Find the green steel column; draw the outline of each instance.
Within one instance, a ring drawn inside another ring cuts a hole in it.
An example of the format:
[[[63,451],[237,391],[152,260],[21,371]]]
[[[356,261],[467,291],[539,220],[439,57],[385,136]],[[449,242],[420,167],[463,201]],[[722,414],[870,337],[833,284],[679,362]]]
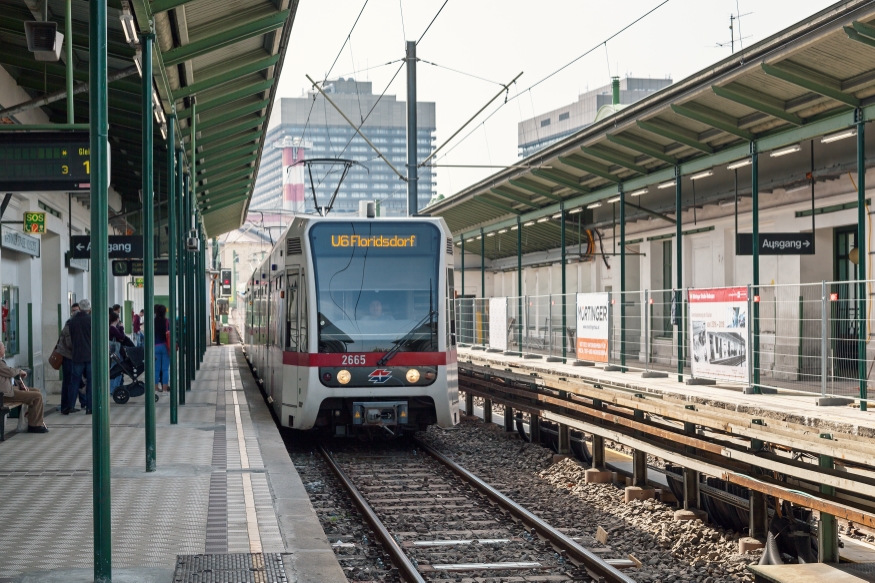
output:
[[[621,317],[620,338],[620,354],[621,368],[622,372],[626,372],[626,338],[625,333],[626,329],[625,314],[626,268],[626,249],[625,240],[626,236],[625,231],[626,224],[625,217],[625,195],[621,186],[620,191],[621,200],[620,205],[620,273],[620,313]],[[610,323],[609,325],[609,336],[610,334]],[[610,360],[610,354],[607,359]]]
[[[522,260],[521,256],[522,236],[522,226],[520,218],[518,214],[517,219],[517,253],[518,283],[517,287],[518,295],[518,299],[517,303],[518,307],[517,319],[518,337],[518,350],[522,356],[522,345],[523,325],[522,320],[523,308],[522,304],[523,300],[522,293]]]
[[[485,235],[482,227],[480,231],[481,247],[481,298],[486,298],[485,291]]]
[[[107,0],[92,0],[89,4],[89,70],[90,82],[89,101],[91,193],[91,216],[90,220],[92,247],[91,256],[92,346],[92,403],[93,529],[94,583],[112,583],[111,479],[109,398],[108,245],[108,159]]]
[[[821,511],[818,529],[818,563],[836,563],[840,562],[839,551],[838,523],[835,516]],[[830,456],[821,454],[818,461],[819,467],[830,470],[835,469],[834,458]],[[820,493],[831,497],[835,495],[835,487],[820,484]],[[821,433],[819,437],[832,441],[834,437],[830,434]]]
[[[461,239],[461,291],[460,296],[463,297],[465,292],[465,238],[463,232]]]
[[[758,286],[760,282],[759,247],[759,215],[758,192],[758,154],[756,141],[752,141],[750,147],[751,154],[752,182],[752,263],[753,282],[752,293],[754,297],[752,321],[753,339],[753,357],[752,361],[753,369],[753,393],[759,394],[760,371],[759,366],[760,355],[759,304],[757,299],[760,293]]]
[[[142,96],[142,114],[141,118],[142,138],[142,189],[143,223],[142,231],[144,250],[144,299],[145,321],[145,382],[146,386],[145,405],[146,472],[156,471],[155,378],[154,284],[154,227],[153,204],[154,200],[153,183],[153,134],[152,113],[153,109],[152,92],[152,54],[154,34],[148,33],[142,35],[142,64],[143,76],[141,80]]]
[[[184,204],[187,199],[187,176],[184,172],[184,151],[179,148],[176,152],[177,162],[177,207],[178,211],[177,238],[177,265],[178,313],[176,323],[177,330],[178,380],[180,387],[178,394],[179,404],[184,405],[186,400],[185,393],[188,385],[187,366],[187,357],[185,347],[185,335],[184,331],[186,298],[185,287],[185,279],[187,275],[187,269],[185,263],[185,234],[186,216]]]
[[[184,267],[182,286],[184,296],[183,311],[181,315],[181,342],[180,351],[184,358],[185,391],[191,391],[192,370],[191,335],[190,331],[192,318],[191,313],[192,306],[191,293],[191,254],[187,249],[185,241],[190,228],[193,223],[191,211],[191,173],[185,175],[185,197],[181,223],[181,232],[182,236],[181,243],[181,262]]]
[[[178,255],[176,250],[177,240],[177,189],[176,167],[175,139],[176,116],[174,112],[168,117],[167,128],[167,140],[168,162],[167,172],[168,242],[168,273],[169,291],[168,324],[170,331],[170,368],[169,372],[170,398],[170,424],[178,424],[178,400],[179,396],[177,370],[178,362],[176,350],[177,336],[176,326],[177,318],[176,314],[177,298],[177,271],[175,262]]]
[[[560,202],[561,224],[560,234],[561,250],[561,283],[562,305],[562,362],[567,364],[567,329],[566,298],[566,289],[567,285],[566,278],[566,217],[564,209],[564,203]]]
[[[229,302],[229,306],[233,306],[236,310],[237,308],[236,278],[236,270],[237,256],[236,251],[232,250],[232,261],[231,268],[232,272],[231,285],[232,294]],[[450,298],[452,302],[453,298]]]
[[[73,49],[72,16],[72,0],[65,0],[65,49],[66,81],[67,101],[66,99],[67,111],[67,124],[75,124],[74,101]]]
[[[678,382],[683,382],[683,376],[685,360],[685,345],[684,340],[685,332],[684,328],[685,320],[679,315],[683,313],[684,300],[683,295],[683,250],[682,239],[683,235],[682,226],[682,174],[680,165],[675,167],[676,195],[676,252],[677,274],[677,286],[680,299],[678,303],[678,340],[677,377]]]
[[[194,296],[195,284],[195,261],[194,252],[188,251],[186,254],[187,270],[186,277],[186,297],[187,301],[186,320],[186,326],[185,330],[186,338],[187,361],[189,380],[187,390],[191,390],[191,382],[195,380],[195,375],[196,371],[195,366],[196,358],[194,344],[194,338],[196,322],[195,315],[195,311],[196,301]],[[191,219],[192,228],[196,219],[194,214],[193,191],[189,190],[188,215]],[[188,185],[191,189],[191,178]]]
[[[856,109],[857,123],[857,177],[858,199],[858,231],[857,236],[859,289],[858,294],[858,323],[859,345],[858,352],[860,407],[861,411],[867,411],[867,375],[866,371],[868,323],[867,312],[867,300],[866,269],[868,254],[866,240],[865,173],[865,123],[862,109]]]

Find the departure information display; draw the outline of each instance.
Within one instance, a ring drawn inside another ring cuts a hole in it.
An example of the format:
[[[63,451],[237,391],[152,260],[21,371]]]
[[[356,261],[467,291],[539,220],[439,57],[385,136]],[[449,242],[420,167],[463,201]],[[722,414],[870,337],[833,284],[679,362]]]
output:
[[[73,191],[90,189],[90,140],[88,131],[62,132],[0,132],[0,190],[11,191]]]

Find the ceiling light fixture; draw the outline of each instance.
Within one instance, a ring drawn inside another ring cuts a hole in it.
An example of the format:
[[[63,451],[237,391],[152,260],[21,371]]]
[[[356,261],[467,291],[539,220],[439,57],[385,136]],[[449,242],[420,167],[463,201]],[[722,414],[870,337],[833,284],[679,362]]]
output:
[[[127,10],[123,10],[119,17],[124,33],[127,44],[139,44],[140,41],[137,32],[133,15]]]
[[[542,223],[546,222],[551,219],[548,217],[542,217],[538,219],[537,218],[537,223]]]
[[[465,241],[468,242],[473,242],[474,240],[473,238],[469,238]]]
[[[142,55],[140,50],[137,50],[135,55],[133,59],[134,63],[137,68],[138,72],[140,78],[142,78]]]
[[[519,226],[517,225],[513,225],[511,228],[512,231],[514,231],[518,230]]]
[[[530,227],[528,226],[533,226],[535,223],[535,221],[528,221],[524,223],[523,226]]]
[[[750,165],[752,162],[750,158],[745,158],[747,159],[740,160],[731,164],[727,165],[727,170],[733,170]]]
[[[630,196],[635,197],[642,196],[640,195],[646,194],[649,192],[648,188],[644,188],[632,192],[631,191]]]
[[[498,234],[504,234],[508,232],[508,229],[505,228],[498,231]]]
[[[494,232],[487,233],[486,237],[491,237],[495,236],[496,233],[495,232]]]
[[[851,137],[856,136],[857,132],[856,128],[850,128],[840,132],[825,136],[821,139],[821,143],[830,143]]]
[[[595,202],[595,203],[588,204],[586,208],[589,209],[594,209],[599,207],[603,205],[602,204],[601,202]]]
[[[703,178],[709,177],[713,175],[713,170],[709,169],[709,170],[704,171],[690,176],[690,179],[694,181]]]
[[[796,144],[775,150],[770,153],[770,157],[780,157],[789,154],[797,152],[801,150],[801,146],[799,144]]]
[[[615,196],[617,197],[610,198],[606,201],[609,203],[614,203],[619,202],[621,198],[620,196]]]
[[[561,212],[554,214],[551,218],[555,220],[556,219],[561,219],[562,217],[562,212]]]
[[[477,240],[481,240],[482,239],[482,235],[478,235],[476,238]]]
[[[577,214],[583,211],[583,207],[579,207],[568,211],[568,215]]]
[[[672,187],[676,185],[676,180],[672,180],[660,184],[656,187],[659,189],[663,189]]]

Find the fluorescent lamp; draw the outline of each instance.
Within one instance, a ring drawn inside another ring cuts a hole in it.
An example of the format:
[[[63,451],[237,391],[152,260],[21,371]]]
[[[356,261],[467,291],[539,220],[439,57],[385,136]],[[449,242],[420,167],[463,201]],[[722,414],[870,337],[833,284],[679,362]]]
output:
[[[548,217],[543,217],[538,219],[537,218],[537,223],[542,223],[546,222],[551,219]]]
[[[473,238],[469,238],[465,241],[468,242],[473,242],[474,240]]]
[[[140,78],[142,78],[142,55],[140,50],[137,50],[135,55],[133,59],[135,65],[136,65],[138,72]]]
[[[498,231],[498,234],[503,234],[508,232],[508,229],[502,229]]]
[[[676,185],[676,180],[672,180],[659,184],[657,188],[659,189],[663,189],[672,187]]]
[[[127,44],[139,44],[139,38],[136,30],[133,15],[124,9],[119,17],[124,33]]]
[[[535,221],[528,221],[524,223],[523,226],[530,227],[528,226],[533,226],[535,223]]]
[[[561,212],[554,214],[551,218],[555,220],[556,219],[561,219],[562,217],[562,212]]]
[[[631,191],[630,196],[635,197],[637,197],[648,193],[649,191],[647,188],[643,188],[632,192]]]
[[[703,178],[709,177],[713,175],[713,170],[709,169],[709,170],[694,174],[690,176],[690,179],[694,181]]]
[[[727,165],[727,170],[733,170],[750,165],[752,162],[750,158],[745,158],[747,159],[740,160],[731,164]]]
[[[476,238],[477,240],[481,240],[482,239],[482,235],[478,235]]]
[[[778,157],[797,152],[801,150],[801,146],[799,144],[796,144],[775,150],[770,153],[770,157]]]
[[[583,207],[577,207],[579,208],[572,209],[568,211],[568,215],[577,214],[583,211]]]
[[[821,143],[830,143],[851,137],[856,136],[857,134],[856,128],[851,128],[840,132],[825,136],[821,139]]]
[[[591,204],[590,204],[585,208],[590,209],[594,209],[599,207],[603,205],[602,204],[601,202],[596,202]]]
[[[463,243],[460,241],[456,243],[456,246],[459,246]]]
[[[160,127],[160,131],[163,139],[166,140],[167,138],[167,133],[166,126],[162,124]]]
[[[519,226],[517,225],[513,225],[511,228],[512,231],[514,231],[518,230]]]
[[[495,232],[494,232],[487,233],[486,237],[494,237],[496,233]]]
[[[615,196],[617,197],[610,198],[606,201],[609,203],[614,203],[619,202],[621,198],[620,196]]]

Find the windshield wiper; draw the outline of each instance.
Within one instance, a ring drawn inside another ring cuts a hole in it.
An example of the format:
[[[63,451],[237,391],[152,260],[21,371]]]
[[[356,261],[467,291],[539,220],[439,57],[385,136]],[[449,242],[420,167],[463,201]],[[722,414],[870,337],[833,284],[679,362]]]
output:
[[[401,338],[389,352],[377,362],[377,366],[383,366],[400,351],[402,347],[410,341],[414,334],[426,321],[430,322],[433,316],[437,315],[434,310],[430,310],[428,314],[419,321],[405,336]]]

